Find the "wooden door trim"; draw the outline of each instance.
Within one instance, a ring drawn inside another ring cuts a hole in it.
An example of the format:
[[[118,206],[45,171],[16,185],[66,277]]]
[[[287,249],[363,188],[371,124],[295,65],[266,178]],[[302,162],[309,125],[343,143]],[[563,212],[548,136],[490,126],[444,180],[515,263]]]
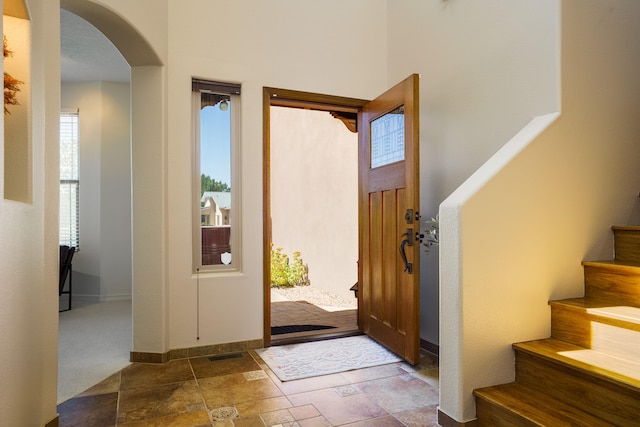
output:
[[[270,137],[270,106],[277,106],[332,112],[349,113],[357,114],[368,101],[360,99],[283,89],[268,87],[263,87],[263,229],[263,311],[264,317],[263,337],[264,347],[271,346],[271,333],[270,260],[272,232],[271,225],[271,213],[270,172],[271,168],[270,157],[271,142]]]

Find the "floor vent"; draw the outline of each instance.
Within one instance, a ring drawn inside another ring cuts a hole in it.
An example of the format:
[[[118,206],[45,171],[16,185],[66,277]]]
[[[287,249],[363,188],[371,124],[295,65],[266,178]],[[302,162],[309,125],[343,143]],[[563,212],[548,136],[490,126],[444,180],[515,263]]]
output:
[[[230,359],[242,358],[244,356],[240,353],[232,353],[234,354],[229,354],[214,356],[209,357],[208,360],[211,361],[229,360]]]
[[[235,418],[237,418],[239,415],[235,407],[220,407],[222,408],[217,408],[210,411],[210,416],[213,421],[220,421]]]

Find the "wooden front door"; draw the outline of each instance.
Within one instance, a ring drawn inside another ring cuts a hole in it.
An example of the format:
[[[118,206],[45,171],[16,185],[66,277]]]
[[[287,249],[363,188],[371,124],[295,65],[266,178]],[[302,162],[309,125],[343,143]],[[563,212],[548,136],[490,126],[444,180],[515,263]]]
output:
[[[367,334],[412,364],[419,362],[419,296],[420,246],[415,234],[420,232],[420,222],[418,218],[419,198],[419,115],[418,111],[419,75],[412,75],[376,99],[366,104],[359,115],[359,278],[358,293],[360,299],[358,317],[359,326]]]

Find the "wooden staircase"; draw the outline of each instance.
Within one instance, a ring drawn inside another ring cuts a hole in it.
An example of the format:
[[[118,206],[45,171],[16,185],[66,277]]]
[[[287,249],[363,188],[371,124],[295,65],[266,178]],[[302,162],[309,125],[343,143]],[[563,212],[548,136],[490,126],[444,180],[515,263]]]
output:
[[[640,426],[640,226],[612,227],[615,241],[615,260],[583,263],[585,282],[585,297],[551,302],[552,338],[514,344],[516,363],[516,382],[475,390],[478,426],[590,426]]]

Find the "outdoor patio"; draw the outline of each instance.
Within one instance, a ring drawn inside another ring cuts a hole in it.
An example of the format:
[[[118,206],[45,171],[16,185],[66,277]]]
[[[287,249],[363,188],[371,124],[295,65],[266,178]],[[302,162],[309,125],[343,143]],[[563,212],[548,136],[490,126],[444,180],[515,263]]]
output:
[[[357,324],[357,303],[354,297],[352,302],[344,300],[310,286],[290,289],[271,289],[271,326],[310,325],[332,327],[326,329],[306,331],[272,335],[272,341],[288,340],[322,336],[348,335],[359,332]]]

